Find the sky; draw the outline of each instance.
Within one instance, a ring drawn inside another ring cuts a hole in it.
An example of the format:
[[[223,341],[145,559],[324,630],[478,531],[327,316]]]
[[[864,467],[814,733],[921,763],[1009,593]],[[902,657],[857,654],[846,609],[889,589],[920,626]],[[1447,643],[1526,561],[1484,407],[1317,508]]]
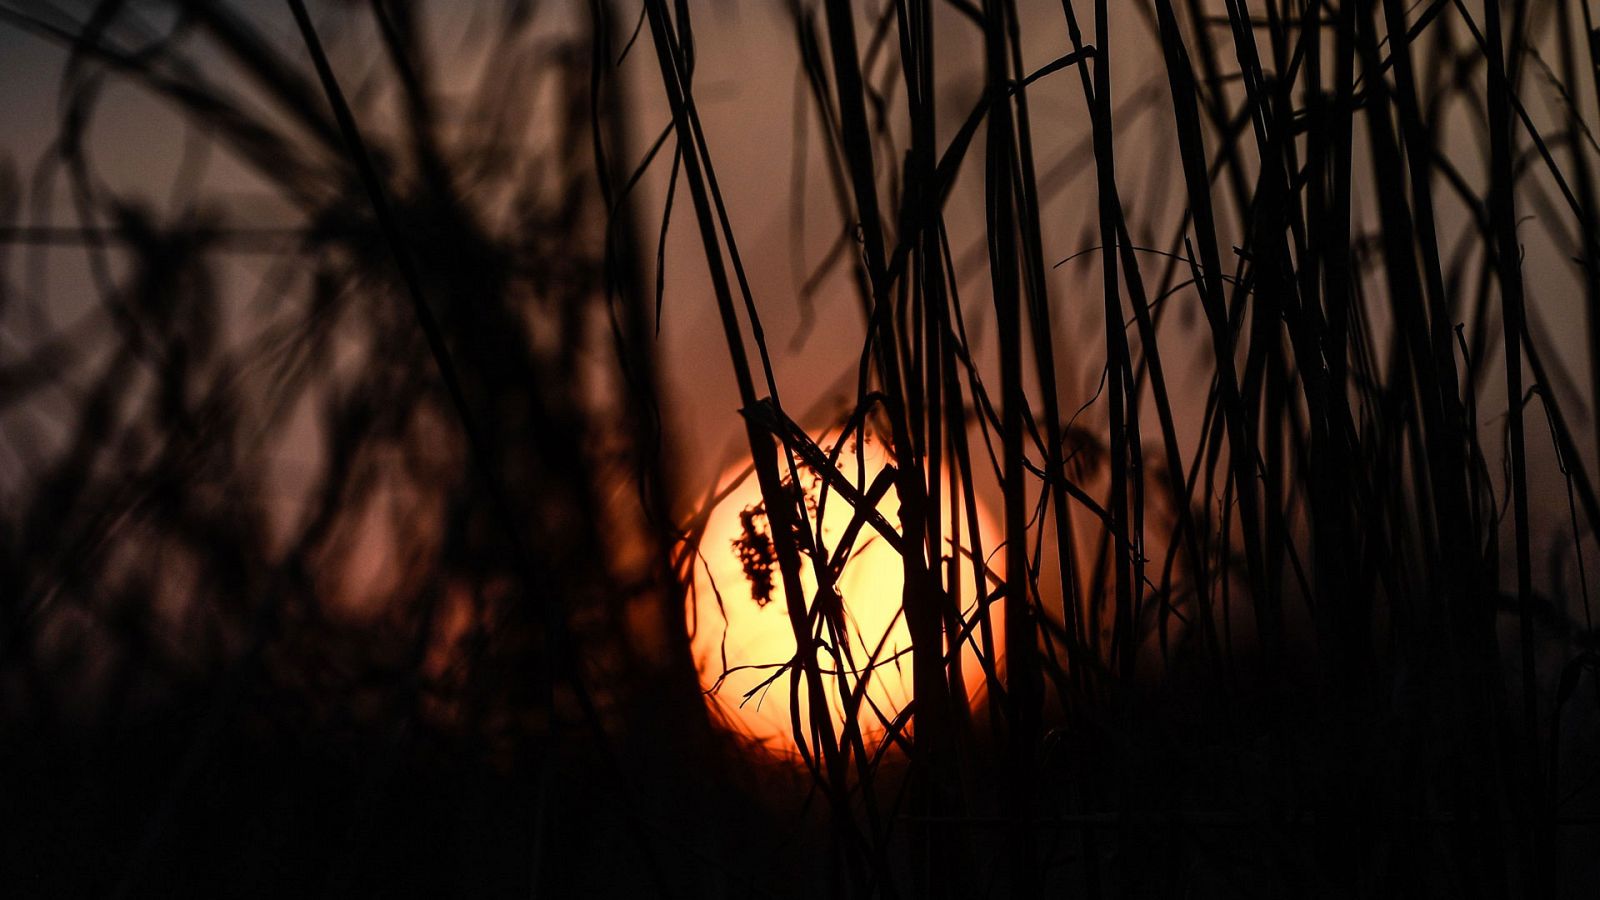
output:
[[[820,428],[853,401],[863,322],[848,265],[835,265],[805,307],[798,290],[840,234],[842,226],[785,3],[691,2],[696,40],[695,93],[711,154],[765,330],[783,403],[809,427]],[[1047,189],[1042,214],[1046,257],[1073,261],[1051,270],[1049,288],[1057,322],[1062,406],[1069,411],[1091,401],[1099,387],[1103,338],[1096,243],[1092,161],[1085,154],[1088,124],[1077,74],[1068,68],[1035,82],[1028,91],[1037,163]],[[684,202],[666,233],[660,348],[672,440],[683,485],[703,485],[743,458],[738,401],[697,233]],[[1170,246],[1182,213],[1170,109],[1143,5],[1117,3],[1111,20],[1120,188],[1136,242],[1159,250]],[[179,209],[187,197],[175,177],[206,137],[164,102],[122,79],[110,78],[96,107],[86,141],[96,176],[108,190],[158,209]],[[63,48],[0,24],[0,119],[10,123],[0,145],[4,167],[25,185],[47,154],[61,116]],[[1525,263],[1532,312],[1565,376],[1557,389],[1574,423],[1588,418],[1582,348],[1581,297],[1572,264],[1542,230],[1523,226]],[[981,145],[978,141],[945,210],[969,323],[984,371],[996,370],[984,266]],[[492,28],[482,4],[435,4],[427,20],[435,53],[434,77],[443,106],[468,94],[479,79]],[[213,151],[194,195],[220,199],[232,225],[258,228],[296,228],[296,213],[244,163]],[[969,24],[943,4],[935,19],[941,67],[939,128],[942,140],[954,131],[976,101],[981,49]],[[619,68],[634,102],[632,149],[637,158],[669,121],[648,28],[644,28]],[[48,314],[59,327],[87,315],[95,301],[82,258],[56,248],[47,257]],[[1195,336],[1168,344],[1163,361],[1180,377],[1206,371],[1211,360],[1192,292],[1176,296],[1162,329]],[[1022,8],[1025,69],[1037,69],[1071,48],[1058,3],[1030,0]],[[378,68],[368,22],[329,29],[331,50],[342,81],[357,85]],[[1470,110],[1457,105],[1441,113],[1446,152],[1470,178],[1481,172],[1484,149]],[[1536,510],[1554,530],[1564,525],[1564,492],[1552,454],[1534,444]],[[661,154],[638,188],[641,229],[653,247],[664,203],[670,154]],[[293,60],[301,51],[285,10],[271,3],[237,7]],[[201,44],[194,54],[200,72],[255,102],[265,116],[283,116]],[[1548,124],[1561,110],[1544,70],[1530,71],[1522,94],[1534,119]],[[1190,379],[1195,390],[1175,397],[1181,444],[1194,446],[1204,379]],[[233,293],[247,297],[267,271],[264,258],[231,260],[224,276]],[[1504,388],[1491,378],[1482,395],[1486,446],[1497,454]],[[582,24],[578,5],[545,4],[543,34],[561,35]],[[1375,202],[1361,137],[1357,135],[1357,204],[1370,218]],[[16,353],[38,334],[13,321],[0,321],[0,352]],[[1463,208],[1440,189],[1440,221],[1446,235],[1465,224]],[[904,107],[890,97],[890,130],[904,147]],[[366,127],[384,128],[384,98],[363,106]],[[71,209],[59,179],[50,214],[58,220]],[[280,451],[293,461],[306,437],[303,428]],[[1164,271],[1160,257],[1147,255],[1147,281]],[[164,22],[154,4],[137,5],[148,23]],[[875,73],[895,64],[893,52],[878,55]],[[626,32],[632,28],[633,5],[620,2]],[[863,43],[873,29],[865,10],[858,25]],[[540,94],[528,96],[537,133]],[[888,153],[879,153],[880,169],[896,163]],[[1526,203],[1525,216],[1545,212]]]

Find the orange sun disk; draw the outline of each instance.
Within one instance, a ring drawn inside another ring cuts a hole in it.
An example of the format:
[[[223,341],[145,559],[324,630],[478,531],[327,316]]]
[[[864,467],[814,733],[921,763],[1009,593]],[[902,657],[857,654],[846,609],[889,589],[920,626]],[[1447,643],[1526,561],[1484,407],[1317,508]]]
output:
[[[777,756],[799,758],[790,714],[796,641],[759,487],[747,464],[724,473],[719,488],[744,478],[711,512],[700,544],[688,614],[692,653],[713,714],[723,725]],[[836,582],[842,600],[845,642],[836,659],[828,632],[816,656],[836,735],[847,721],[838,673],[844,672],[844,691],[853,695],[866,682],[858,720],[869,753],[913,697],[912,641],[902,610],[903,563],[899,554],[870,524],[860,528]],[[852,506],[834,490],[823,491],[817,474],[801,467],[800,480],[806,491],[807,527],[814,536],[821,511],[821,551],[832,559],[854,516]],[[960,557],[962,620],[972,623],[979,612],[967,511],[953,515],[947,498],[943,505],[942,558]],[[886,449],[869,434],[859,447],[854,437],[845,438],[836,466],[863,495],[888,461]],[[962,640],[962,678],[971,704],[979,704],[986,692],[977,629],[970,629],[971,639]],[[999,531],[980,502],[976,511],[984,553],[993,553]],[[810,614],[818,586],[810,553],[801,557],[801,578]],[[891,488],[878,503],[877,510],[897,532],[900,526],[898,493]],[[803,733],[808,730],[810,703],[803,681],[796,701]],[[998,603],[990,606],[993,637],[999,657],[1002,625]],[[817,441],[830,450],[838,439],[837,431]],[[983,592],[990,593],[1000,572],[993,570]],[[955,519],[959,519],[959,547],[953,540]]]

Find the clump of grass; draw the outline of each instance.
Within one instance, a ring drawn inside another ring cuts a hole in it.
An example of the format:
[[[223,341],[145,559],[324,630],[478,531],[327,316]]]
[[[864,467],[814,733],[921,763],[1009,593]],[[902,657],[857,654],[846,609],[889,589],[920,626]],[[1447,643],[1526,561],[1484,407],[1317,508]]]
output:
[[[1548,338],[1530,330],[1519,228],[1589,232],[1591,153],[1574,60],[1584,43],[1573,12],[1456,4],[1140,4],[1144,30],[1115,33],[1109,4],[1063,2],[1056,14],[1003,1],[977,5],[893,3],[866,17],[843,1],[790,5],[801,58],[855,257],[828,257],[855,268],[865,330],[856,410],[884,416],[904,506],[905,614],[914,631],[917,686],[906,813],[886,820],[873,807],[875,767],[850,765],[848,744],[823,742],[813,774],[833,808],[846,873],[863,885],[972,893],[977,863],[995,852],[978,809],[997,802],[1007,884],[1025,896],[1060,878],[1043,861],[1070,837],[1084,893],[1139,890],[1208,863],[1201,826],[1156,831],[1134,824],[1145,811],[1175,822],[1223,808],[1262,816],[1256,829],[1312,818],[1314,865],[1252,856],[1280,886],[1326,879],[1363,888],[1431,883],[1447,870],[1493,891],[1547,895],[1576,864],[1560,854],[1578,834],[1557,797],[1568,776],[1540,761],[1577,733],[1557,730],[1549,670],[1593,637],[1572,619],[1541,638],[1539,597],[1587,587],[1559,579],[1535,588],[1534,538],[1560,541],[1561,520],[1534,520],[1525,368]],[[1050,280],[1043,220],[1063,208],[1039,183],[1029,98],[1049,78],[1077,81],[1082,118],[1052,127],[1087,130],[1098,224],[1096,256],[1103,306],[1100,384],[1083,411],[1062,395],[1060,359],[1089,349],[1060,335],[1061,282]],[[702,134],[694,108],[688,13],[646,3],[703,239],[744,404],[780,405],[759,311],[786,298],[752,298],[714,174],[715,147],[739,136]],[[988,589],[981,562],[964,578],[936,554],[942,504],[972,505],[992,471],[1004,518],[1006,669],[993,685],[988,732],[952,702],[961,594]],[[1118,164],[1126,157],[1110,61],[1135,52],[1150,41],[1170,118],[1148,126],[1174,138],[1184,207],[1165,250],[1133,241],[1152,226],[1123,197]],[[987,289],[999,365],[986,370],[965,325],[945,203],[963,170],[982,183]],[[983,48],[981,99],[941,136],[936,94],[951,33],[966,28]],[[1593,239],[1564,239],[1571,261],[1539,291],[1545,308],[1571,315],[1592,295]],[[1555,93],[1561,139],[1551,141],[1525,103],[1528,67],[1555,51],[1565,60],[1564,76],[1539,63]],[[784,430],[749,430],[751,452],[772,486],[797,449]],[[1081,417],[1106,454],[1089,479],[1065,449]],[[1042,26],[1065,31],[1053,63],[1025,63],[1021,35]],[[1223,741],[1234,762],[1174,758],[1161,741]],[[1572,486],[1590,462],[1561,425],[1551,443]],[[1165,361],[1199,340],[1210,357],[1178,384]],[[1570,384],[1564,399],[1532,373],[1551,410],[1594,399]],[[1574,504],[1568,550],[1579,563],[1593,552]],[[1180,439],[1179,410],[1204,410],[1197,438]],[[1505,407],[1504,442],[1486,431],[1484,409]],[[1076,760],[1064,785],[1058,738],[1068,733]],[[1177,306],[1200,309],[1198,330],[1171,322]],[[747,359],[746,329],[756,338],[760,379]],[[1517,665],[1502,663],[1500,642],[1515,637]],[[778,552],[787,579],[803,559]],[[1374,862],[1425,844],[1408,862]],[[1490,462],[1503,442],[1506,477]],[[1142,866],[1147,852],[1177,868]],[[1503,372],[1504,396],[1486,377]]]
[[[750,279],[718,161],[758,136],[710,129],[698,106],[692,4],[592,2],[576,23],[512,2],[473,10],[477,84],[463,99],[419,9],[396,3],[275,10],[178,2],[0,7],[5,28],[64,48],[59,129],[30,186],[0,178],[2,421],[17,470],[0,523],[0,683],[3,767],[36,836],[3,858],[69,892],[139,893],[248,878],[348,894],[422,878],[436,892],[564,883],[692,893],[757,877],[750,843],[792,833],[802,891],[894,895],[1232,893],[1247,882],[1272,893],[1576,895],[1591,876],[1593,707],[1579,702],[1597,668],[1587,586],[1599,509],[1593,470],[1600,447],[1600,235],[1593,167],[1600,58],[1588,4],[1446,0],[1316,3],[1267,0],[789,2],[805,150],[827,169],[839,236],[818,269],[783,296],[759,296]],[[733,753],[709,726],[681,622],[703,511],[682,517],[656,333],[683,300],[667,288],[666,231],[674,216],[699,239],[761,505],[745,512],[741,557],[758,603],[781,585],[796,645],[788,703],[813,830],[782,818],[790,778]],[[837,579],[801,475],[866,516],[892,485],[900,524],[872,527],[900,552],[915,701],[876,745],[863,738],[863,675],[826,680],[817,646],[843,647],[837,617],[816,614]],[[893,465],[867,490],[799,425],[761,319],[794,302],[814,339],[861,340],[840,442],[875,432]],[[166,207],[105,184],[93,130],[111,84],[132,85],[195,131]],[[288,228],[241,228],[204,176],[215,149],[293,214]],[[94,810],[107,873],[73,871],[45,852]],[[860,321],[818,319],[809,299],[836,269],[857,294]],[[56,269],[83,273],[95,311],[74,324],[50,309]],[[207,785],[230,804],[275,809],[258,828],[208,829]],[[235,300],[236,254],[265,259],[258,303]],[[313,446],[311,471],[279,498],[281,448]],[[963,649],[978,654],[989,703],[969,709]],[[215,867],[184,883],[171,862],[200,848]],[[666,169],[665,209],[640,209],[640,186]],[[651,63],[647,96],[622,73],[627,57]],[[630,836],[627,867],[601,849],[612,830]],[[984,547],[983,505],[999,510],[1000,544]],[[449,859],[393,859],[405,840]],[[377,598],[351,610],[351,582]]]

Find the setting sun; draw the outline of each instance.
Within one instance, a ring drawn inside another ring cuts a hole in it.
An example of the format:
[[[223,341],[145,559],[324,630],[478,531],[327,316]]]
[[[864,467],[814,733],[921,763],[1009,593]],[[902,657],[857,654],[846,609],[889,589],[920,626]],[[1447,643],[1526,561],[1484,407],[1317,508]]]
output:
[[[694,661],[716,717],[730,728],[780,755],[795,755],[791,698],[796,643],[758,482],[745,465],[727,471],[717,485],[726,494],[710,513],[699,550],[689,615]],[[824,489],[816,473],[801,467],[808,528],[815,534],[820,513],[820,546],[803,554],[801,579],[808,597],[806,611],[813,614],[817,585],[813,559],[843,560],[836,583],[842,602],[847,639],[840,647],[825,633],[817,658],[836,733],[846,720],[846,696],[862,695],[859,722],[868,748],[882,739],[913,696],[912,638],[901,609],[903,576],[901,556],[873,526],[860,526],[847,551],[840,552],[841,541],[848,536],[855,510],[837,491]],[[869,435],[859,446],[853,436],[843,440],[836,467],[863,494],[888,464],[886,447]],[[972,579],[971,545],[964,511],[960,516],[961,604],[963,621],[972,622],[979,611]],[[969,703],[979,702],[986,688],[975,633],[962,643],[962,677]],[[891,529],[900,529],[898,494],[890,487],[876,507]],[[993,551],[998,531],[980,502],[977,513],[984,551]],[[954,549],[951,509],[945,504],[941,557],[946,567]],[[802,689],[797,695],[799,722],[809,722],[809,700]],[[1000,640],[1000,604],[989,608],[996,642]],[[840,440],[836,431],[818,442],[829,450]]]

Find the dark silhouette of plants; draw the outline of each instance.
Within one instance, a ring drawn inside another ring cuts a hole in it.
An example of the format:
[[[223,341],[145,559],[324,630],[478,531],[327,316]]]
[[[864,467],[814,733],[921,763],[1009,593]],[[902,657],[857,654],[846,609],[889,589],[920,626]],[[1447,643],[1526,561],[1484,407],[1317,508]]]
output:
[[[664,895],[1037,896],[1588,896],[1595,879],[1596,638],[1587,591],[1600,512],[1600,211],[1594,171],[1600,35],[1587,2],[1465,2],[794,0],[782,6],[797,72],[795,149],[818,157],[828,183],[797,190],[793,295],[758,295],[728,198],[760,187],[719,180],[718,164],[771,138],[701,114],[695,61],[714,52],[698,3],[445,3],[0,2],[6,39],[57,47],[63,65],[32,87],[57,99],[45,155],[0,168],[0,790],[0,886],[45,895],[660,893]],[[667,229],[698,237],[717,323],[704,352],[725,355],[760,503],[742,511],[735,548],[700,546],[709,511],[681,476],[657,329],[676,314]],[[757,604],[783,594],[799,653],[784,661],[798,762],[754,754],[709,714],[683,621],[704,554],[735,551]],[[836,602],[840,560],[870,539],[899,553],[908,654],[857,659]],[[798,410],[761,319],[791,302],[802,323],[791,356],[826,341],[858,361],[835,419]],[[126,192],[107,171],[140,154],[104,122],[153,110],[185,128],[170,185]],[[900,715],[874,707],[864,688],[874,666],[913,664],[914,702]],[[836,238],[814,261],[803,246],[810,191],[836,206]],[[892,462],[871,482],[840,451],[870,436]],[[826,547],[817,521],[830,503],[853,511],[843,546]],[[835,281],[851,287],[859,315],[820,312],[813,297]],[[875,513],[892,490],[898,524]],[[460,23],[459,46],[430,29]]]

